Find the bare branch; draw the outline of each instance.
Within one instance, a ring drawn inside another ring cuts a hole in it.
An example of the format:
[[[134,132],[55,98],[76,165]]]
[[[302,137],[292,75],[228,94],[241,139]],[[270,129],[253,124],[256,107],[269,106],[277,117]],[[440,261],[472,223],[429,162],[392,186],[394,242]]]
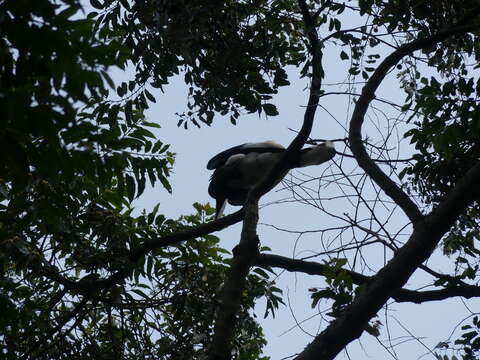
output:
[[[454,297],[463,297],[468,299],[475,297],[480,297],[480,287],[469,285],[463,285],[439,290],[425,291],[417,291],[407,290],[403,289],[396,291],[392,297],[396,302],[411,302],[419,304],[424,302],[445,300]]]

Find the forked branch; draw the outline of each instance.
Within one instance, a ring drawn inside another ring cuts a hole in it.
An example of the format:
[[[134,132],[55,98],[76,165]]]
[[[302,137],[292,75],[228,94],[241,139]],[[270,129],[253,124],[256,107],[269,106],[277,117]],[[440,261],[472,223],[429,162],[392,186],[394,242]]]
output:
[[[404,57],[415,51],[431,46],[453,35],[467,32],[480,28],[479,24],[453,27],[427,38],[419,39],[403,45],[386,58],[375,71],[365,86],[356,104],[351,120],[349,137],[352,150],[359,164],[364,170],[403,210],[413,223],[414,230],[408,241],[396,254],[392,260],[375,275],[366,287],[344,311],[341,316],[334,321],[310,343],[296,359],[301,360],[319,359],[328,360],[332,359],[352,341],[360,336],[368,322],[397,290],[403,287],[413,273],[431,254],[443,236],[455,222],[460,214],[480,195],[480,162],[473,166],[457,184],[449,195],[432,213],[424,217],[410,198],[370,159],[361,141],[361,129],[366,111],[377,89],[390,69]]]

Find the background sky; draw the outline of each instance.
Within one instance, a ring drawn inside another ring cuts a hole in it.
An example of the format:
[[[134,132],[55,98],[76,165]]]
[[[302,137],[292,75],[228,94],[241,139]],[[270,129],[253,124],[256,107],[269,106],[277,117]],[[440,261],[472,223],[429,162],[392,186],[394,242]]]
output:
[[[149,210],[160,201],[160,212],[172,218],[193,212],[192,203],[197,202],[214,204],[207,191],[211,171],[206,170],[206,163],[213,156],[224,149],[247,142],[273,140],[285,146],[290,143],[301,126],[308,97],[308,83],[306,79],[299,79],[297,69],[289,68],[291,85],[282,89],[272,101],[277,105],[280,115],[272,118],[250,114],[243,115],[234,127],[227,118],[216,117],[212,126],[199,128],[191,125],[188,130],[177,127],[176,111],[180,113],[185,109],[187,91],[180,77],[172,79],[162,92],[152,90],[157,100],[147,113],[148,120],[160,124],[162,128],[157,132],[159,139],[172,145],[170,150],[176,153],[176,161],[170,181],[174,191],[170,195],[161,187],[148,189],[135,203],[137,211]],[[352,180],[357,179],[360,171],[352,159],[337,154],[334,166],[322,165],[294,171],[286,177],[287,183],[293,176],[313,180],[305,183],[304,202],[290,202],[292,194],[282,183],[261,199],[259,234],[262,245],[270,247],[275,254],[298,258],[318,253],[326,243],[339,241],[334,232],[321,233],[317,230],[344,224],[314,205],[320,201],[311,195],[316,194],[323,198],[321,205],[330,212],[339,216],[354,216],[355,212],[368,224],[370,213],[363,207],[357,208],[345,198],[339,198],[347,187],[339,186],[338,168],[351,175]],[[427,303],[422,305],[390,303],[386,314],[383,309],[378,318],[382,323],[379,340],[367,334],[348,346],[347,351],[340,354],[338,359],[435,359],[431,351],[439,341],[447,340],[461,320],[471,315],[468,306],[474,308],[474,301],[466,302],[459,299]],[[269,341],[264,353],[274,359],[282,359],[301,351],[327,323],[317,313],[327,310],[325,302],[312,309],[308,288],[325,286],[323,278],[278,271],[277,285],[284,291],[285,306],[281,307],[274,318],[262,319],[266,303],[259,300],[256,313]],[[346,129],[352,110],[351,97],[333,95],[321,98],[311,136],[315,139],[340,139],[346,137]],[[390,106],[374,101],[374,107],[369,111],[363,133],[371,142],[377,142],[396,124],[404,131],[405,125],[397,121],[398,114]],[[362,85],[348,86],[344,84],[348,63],[339,61],[340,49],[333,47],[325,52],[324,63],[326,74],[324,81],[326,91],[344,91],[360,93]],[[369,275],[387,262],[391,254],[385,252],[382,246],[372,246],[363,251],[364,265],[356,265],[354,269]],[[389,231],[397,232],[408,222],[402,214],[391,206],[375,209],[375,214],[386,221]],[[378,97],[401,103],[404,97],[394,71],[376,93]],[[221,246],[230,250],[239,242],[241,223],[215,234],[221,238]],[[399,149],[398,142],[402,135],[393,132],[391,138],[383,139],[399,157],[408,157],[411,149],[405,141]],[[438,253],[428,263],[433,269],[446,272],[451,270],[451,265]],[[428,277],[417,271],[407,285],[409,289],[421,289]],[[370,185],[366,183],[361,195],[373,199],[379,197]],[[329,187],[321,187],[318,178],[335,180]],[[133,75],[115,72],[113,77],[118,81]],[[378,340],[397,345],[394,349],[385,348]],[[337,151],[344,152],[344,143],[336,142]],[[347,232],[342,237],[347,241],[356,234]],[[226,214],[238,210],[227,204]],[[398,237],[406,241],[407,228]],[[322,262],[327,256],[320,256],[311,260]],[[351,266],[355,259],[349,257]]]
[[[149,120],[159,123],[162,127],[158,133],[161,140],[171,144],[171,150],[177,154],[171,181],[173,193],[169,194],[161,188],[149,189],[136,203],[137,210],[150,209],[159,201],[161,205],[160,211],[173,218],[193,212],[192,202],[213,203],[207,192],[211,172],[206,169],[206,163],[215,154],[229,147],[246,142],[273,140],[287,146],[296,134],[289,129],[299,129],[301,125],[307,96],[305,79],[298,79],[295,69],[290,69],[292,85],[281,90],[274,100],[279,109],[280,116],[266,119],[255,114],[243,116],[235,127],[228,120],[218,117],[212,126],[204,126],[199,129],[193,126],[186,130],[177,127],[176,112],[182,112],[186,102],[186,90],[180,78],[175,79],[164,89],[166,93],[157,92],[157,103],[152,105],[147,115]],[[264,353],[277,360],[300,352],[326,324],[318,315],[319,310],[324,312],[326,304],[321,302],[319,308],[312,309],[308,288],[324,286],[323,278],[278,271],[277,283],[284,292],[285,306],[281,307],[274,318],[263,319],[265,301],[259,301],[256,311],[259,321],[263,327],[269,342]],[[378,318],[382,323],[380,339],[384,340],[390,337],[392,344],[402,344],[395,348],[397,359],[435,359],[425,345],[431,349],[440,341],[448,339],[460,319],[470,314],[458,298],[440,303],[434,302],[421,305],[391,303],[388,307],[390,314],[381,313]],[[277,203],[291,195],[289,191],[280,191],[281,185],[262,198],[260,217],[259,233],[262,245],[269,246],[275,254],[298,258],[311,254],[311,250],[319,251],[320,235],[316,231],[336,222],[310,205],[289,202]],[[312,138],[333,139],[343,138],[347,135],[341,125],[346,123],[351,112],[347,98],[338,96],[323,97],[320,104],[328,110],[318,109],[314,127],[311,134]],[[384,359],[395,358],[395,353],[388,352],[372,335],[364,334],[359,341],[349,344],[348,353],[343,353],[337,358],[368,359]],[[216,234],[221,238],[221,246],[231,250],[239,241],[241,223]],[[396,78],[392,74],[377,94],[381,97],[404,97],[399,90]],[[381,247],[375,247],[364,251],[375,270],[389,259]],[[326,66],[332,69],[324,83],[346,80],[337,77],[346,73],[335,58]],[[296,177],[305,173],[315,177],[321,176],[328,166],[322,165],[293,172]],[[353,211],[345,203],[337,201],[326,207],[334,213],[342,214],[346,211]],[[402,227],[407,220],[397,211],[390,223],[391,229]],[[420,273],[407,285],[412,290],[424,285],[424,274]],[[430,264],[436,271],[449,265],[438,256]],[[366,135],[372,139],[379,134],[373,126],[366,124]],[[341,166],[354,169],[355,165],[351,159],[345,158]],[[227,205],[226,215],[238,209]],[[331,186],[321,192],[327,197],[332,190]],[[385,216],[390,215],[390,210],[377,211]],[[336,143],[337,150],[343,151],[342,143]],[[292,231],[277,231],[272,226]],[[305,230],[313,232],[309,234],[296,233]],[[341,156],[337,155],[334,161],[341,162]],[[413,340],[413,336],[418,337],[421,341]],[[312,260],[322,261],[321,257]]]

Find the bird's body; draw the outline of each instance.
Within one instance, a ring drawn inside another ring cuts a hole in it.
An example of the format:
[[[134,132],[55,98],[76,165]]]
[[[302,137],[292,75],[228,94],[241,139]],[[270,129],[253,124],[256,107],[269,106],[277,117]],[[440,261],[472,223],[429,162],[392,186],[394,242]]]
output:
[[[211,196],[216,199],[217,219],[221,214],[227,201],[232,205],[244,205],[249,191],[266,176],[282,156],[285,151],[285,147],[271,141],[257,143],[248,143],[233,147],[222,152],[213,157],[207,164],[207,169],[214,170],[210,183],[208,191]],[[320,164],[331,159],[335,154],[333,143],[328,142],[314,147],[301,150],[297,159],[292,167],[300,167]],[[287,171],[279,177],[278,182],[285,176]]]

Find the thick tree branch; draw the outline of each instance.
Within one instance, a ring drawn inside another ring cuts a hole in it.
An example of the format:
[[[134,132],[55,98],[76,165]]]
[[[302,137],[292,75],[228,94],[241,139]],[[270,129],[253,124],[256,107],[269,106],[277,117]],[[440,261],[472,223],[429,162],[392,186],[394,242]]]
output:
[[[254,260],[258,254],[258,238],[256,234],[256,229],[258,221],[258,199],[250,198],[244,206],[245,214],[240,241],[239,245],[234,248],[233,253],[234,257],[226,280],[222,290],[221,302],[215,320],[214,336],[210,355],[210,359],[217,360],[227,360],[231,358],[231,345],[237,316],[246,282],[247,277]]]
[[[362,95],[358,98],[350,124],[349,135],[351,150],[359,165],[380,187],[393,201],[399,205],[414,225],[421,220],[423,216],[418,208],[405,192],[399,188],[397,184],[379,168],[367,153],[361,137],[361,129],[366,112],[371,101],[374,99],[376,90],[383,80],[389,70],[402,58],[413,51],[420,49],[422,47],[410,49],[407,43],[407,46],[403,46],[386,58],[380,65],[366,84],[362,91]]]
[[[362,140],[361,131],[365,115],[370,103],[375,97],[375,92],[385,77],[389,70],[393,67],[405,56],[415,51],[426,48],[448,38],[453,35],[468,32],[479,28],[479,24],[453,27],[448,29],[430,37],[413,41],[402,46],[395,51],[384,60],[375,71],[362,90],[362,93],[357,102],[350,122],[349,139],[352,152],[360,166],[377,184],[380,188],[398,204],[409,218],[414,227],[424,217],[418,208],[415,204],[405,192],[379,168],[367,153]],[[465,19],[468,21],[478,15],[479,7],[471,11],[472,16]]]
[[[259,198],[274,187],[277,182],[291,167],[296,155],[306,142],[310,134],[319,100],[319,92],[323,75],[321,63],[321,54],[318,36],[313,19],[304,0],[298,1],[308,37],[312,59],[312,78],[308,103],[301,129],[280,160],[269,173],[249,194],[244,208],[245,214],[240,242],[236,249],[229,274],[224,286],[221,303],[216,317],[213,343],[210,353],[211,360],[227,360],[231,358],[231,346],[238,310],[248,274],[258,253],[257,244],[258,202]]]
[[[221,230],[242,220],[244,216],[244,210],[242,209],[229,215],[211,222],[199,225],[186,230],[171,234],[166,235],[158,239],[146,242],[142,246],[137,249],[132,250],[130,257],[133,264],[137,262],[141,258],[151,251],[164,247],[174,245],[184,241],[215,232]],[[127,267],[117,272],[106,279],[95,282],[95,286],[102,288],[106,288],[121,282],[130,275],[135,265],[131,267]]]
[[[242,220],[244,216],[244,210],[242,209],[234,213],[214,221],[189,228],[185,230],[163,236],[155,240],[147,241],[141,246],[131,250],[129,257],[131,262],[131,266],[127,266],[113,274],[106,279],[82,281],[75,281],[67,278],[60,274],[55,267],[44,263],[37,271],[42,275],[49,279],[61,284],[67,289],[79,294],[88,295],[98,294],[98,290],[105,289],[122,282],[125,278],[129,276],[139,260],[151,251],[176,244],[221,230]]]
[[[382,62],[367,83],[355,107],[351,122],[350,135],[352,150],[359,164],[372,179],[403,209],[414,225],[413,233],[407,242],[387,265],[379,271],[365,288],[345,310],[341,316],[330,324],[326,329],[315,338],[296,359],[301,360],[319,359],[326,360],[332,359],[353,340],[359,337],[368,322],[381,308],[398,288],[402,287],[413,273],[431,254],[443,236],[472,201],[480,195],[480,163],[476,164],[457,184],[449,196],[428,216],[424,217],[408,196],[392,181],[380,169],[369,157],[361,141],[361,128],[367,108],[381,82],[392,67],[405,56],[413,52],[433,45],[453,35],[467,32],[479,28],[478,24],[454,27],[427,38],[415,40],[400,47]]]
[[[405,289],[397,290],[391,297],[397,302],[410,302],[419,304],[420,303],[434,301],[439,301],[447,299],[454,297],[463,297],[468,299],[475,297],[480,297],[480,287],[475,286],[471,285],[465,285],[461,286],[457,286],[438,290],[424,291],[414,291]]]
[[[315,25],[314,20],[308,9],[305,0],[299,0],[298,2],[302,15],[310,45],[310,52],[312,56],[311,64],[312,68],[312,78],[310,88],[309,97],[302,126],[300,130],[285,152],[283,156],[265,179],[252,190],[251,196],[258,199],[272,188],[277,183],[277,179],[285,174],[290,168],[295,159],[298,152],[304,145],[309,138],[313,125],[316,111],[319,101],[319,93],[323,76],[322,63],[322,55],[320,43]],[[329,2],[327,1],[322,8],[324,10]]]
[[[326,270],[331,270],[331,267],[320,263],[308,261],[289,258],[277,255],[267,254],[261,254],[255,261],[254,265],[262,267],[276,267],[284,269],[290,272],[300,272],[312,275],[319,275],[323,276]],[[364,284],[370,281],[371,277],[352,271],[345,269],[341,269],[340,271],[348,274],[352,280],[352,282],[358,285]]]
[[[443,289],[427,291],[417,291],[405,289],[399,289],[393,292],[391,296],[396,302],[405,302],[420,303],[432,301],[437,301],[459,296],[465,298],[480,297],[480,287],[471,285],[464,284]],[[331,272],[331,267],[320,263],[288,258],[278,255],[262,254],[256,260],[254,265],[261,267],[277,267],[292,272],[299,272],[314,275],[324,276],[325,270]],[[366,284],[372,281],[372,277],[367,276],[347,269],[342,269],[337,272],[344,272],[349,276],[354,284],[359,285]]]
[[[222,230],[230,226],[243,220],[245,212],[242,208],[241,210],[229,215],[210,222],[206,223],[181,231],[163,236],[161,238],[145,242],[141,247],[132,250],[130,258],[134,261],[136,261],[151,251],[168,246],[172,246],[184,241],[192,239],[218,231]]]

